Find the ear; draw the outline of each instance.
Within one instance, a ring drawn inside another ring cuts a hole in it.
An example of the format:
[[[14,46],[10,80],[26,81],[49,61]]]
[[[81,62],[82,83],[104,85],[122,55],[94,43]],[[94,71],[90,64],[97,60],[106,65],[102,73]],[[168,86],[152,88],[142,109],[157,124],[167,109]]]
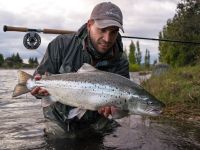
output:
[[[94,20],[93,19],[89,19],[91,20],[88,20],[87,25],[87,29],[89,32],[91,27],[94,23]]]

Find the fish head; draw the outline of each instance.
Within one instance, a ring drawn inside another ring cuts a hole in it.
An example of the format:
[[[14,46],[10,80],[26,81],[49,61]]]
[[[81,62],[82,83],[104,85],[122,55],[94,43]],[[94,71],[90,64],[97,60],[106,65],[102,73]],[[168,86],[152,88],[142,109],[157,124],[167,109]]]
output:
[[[128,109],[130,114],[146,115],[151,116],[157,116],[161,114],[165,105],[164,103],[158,100],[153,96],[149,94],[145,95],[139,96],[138,95],[136,96],[132,96],[129,98]]]

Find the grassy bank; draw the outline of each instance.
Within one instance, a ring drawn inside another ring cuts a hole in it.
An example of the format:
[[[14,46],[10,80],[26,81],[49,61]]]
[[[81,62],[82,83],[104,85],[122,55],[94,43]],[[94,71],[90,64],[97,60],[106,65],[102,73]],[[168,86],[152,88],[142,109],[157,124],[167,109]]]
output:
[[[151,66],[147,67],[144,65],[133,64],[129,64],[129,72],[139,72],[144,71],[144,72],[152,70],[152,67]]]
[[[165,103],[166,104],[166,108],[164,114],[164,115],[168,117],[172,117],[180,119],[192,120],[196,120],[200,121],[200,65],[196,65],[198,66],[178,68],[172,68],[164,74],[159,76],[153,76],[148,80],[142,83],[142,85],[145,89],[149,91],[159,99]]]

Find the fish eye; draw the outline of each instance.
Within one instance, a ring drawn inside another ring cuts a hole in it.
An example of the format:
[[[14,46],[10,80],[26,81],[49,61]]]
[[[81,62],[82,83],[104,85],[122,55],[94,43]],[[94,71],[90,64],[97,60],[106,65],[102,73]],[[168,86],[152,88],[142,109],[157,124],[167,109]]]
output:
[[[153,104],[153,102],[151,101],[147,101],[148,106],[149,105]]]

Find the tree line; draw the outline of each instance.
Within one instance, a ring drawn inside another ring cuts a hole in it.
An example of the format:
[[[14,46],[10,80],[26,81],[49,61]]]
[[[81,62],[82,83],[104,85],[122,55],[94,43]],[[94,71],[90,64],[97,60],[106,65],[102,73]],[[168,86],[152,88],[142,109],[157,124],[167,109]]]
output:
[[[135,70],[137,71],[141,65],[142,65],[148,68],[150,67],[150,52],[147,48],[146,50],[144,58],[144,62],[145,63],[141,64],[142,60],[142,53],[141,53],[139,41],[136,42],[136,47],[133,41],[131,41],[131,43],[129,47],[129,54],[127,54],[127,50],[125,48],[126,55],[128,55],[128,57],[130,65],[130,70],[134,71]],[[27,64],[24,63],[22,58],[20,57],[19,53],[15,53],[17,54],[12,54],[12,56],[4,59],[4,58],[3,54],[0,54],[0,67],[5,68],[34,68],[38,66],[39,65],[37,57],[33,58],[34,57],[30,57]],[[132,68],[134,69],[131,69]]]
[[[178,3],[176,12],[173,18],[168,20],[162,31],[159,34],[159,38],[162,39],[170,39],[182,41],[187,41],[200,42],[200,1],[198,0],[180,0],[182,1]],[[162,62],[175,66],[196,65],[194,64],[200,63],[200,45],[178,43],[160,42],[159,43],[159,61]]]
[[[14,54],[10,57],[8,57],[4,59],[4,58],[3,54],[0,54],[0,67],[5,68],[33,68],[37,67],[39,63],[38,64],[38,60],[36,56],[35,58],[30,57],[28,61],[28,64],[23,63],[23,59],[20,57],[19,53],[15,53],[17,54]]]
[[[129,46],[129,54],[127,54],[127,50],[125,48],[124,52],[125,51],[129,61],[129,65],[130,71],[137,71],[141,69],[141,67],[144,68],[149,69],[151,65],[150,62],[150,50],[146,49],[143,62],[142,64],[142,53],[141,53],[139,41],[138,42],[137,40],[135,45],[133,41],[132,40]],[[154,60],[154,64],[158,63],[157,62],[157,60]]]
[[[161,32],[159,34],[159,39],[165,39],[179,41],[193,42],[200,43],[200,1],[198,0],[182,0],[178,3],[177,7],[176,12],[173,18],[172,19],[168,19],[166,24],[163,28]],[[167,42],[161,41],[159,43],[159,56],[158,60],[162,63],[166,63],[172,66],[177,66],[177,67],[189,65],[193,65],[200,64],[200,46],[199,44],[183,43]],[[141,59],[142,59],[139,43],[137,40],[136,45],[135,45],[132,40],[131,43],[129,47],[129,54],[128,59],[129,57],[130,68],[138,68],[138,66],[141,66]],[[145,53],[144,60],[144,64],[142,64],[144,66],[147,68],[151,67],[150,66],[150,52],[147,48]],[[157,59],[156,61],[155,59],[153,64],[157,64]]]

